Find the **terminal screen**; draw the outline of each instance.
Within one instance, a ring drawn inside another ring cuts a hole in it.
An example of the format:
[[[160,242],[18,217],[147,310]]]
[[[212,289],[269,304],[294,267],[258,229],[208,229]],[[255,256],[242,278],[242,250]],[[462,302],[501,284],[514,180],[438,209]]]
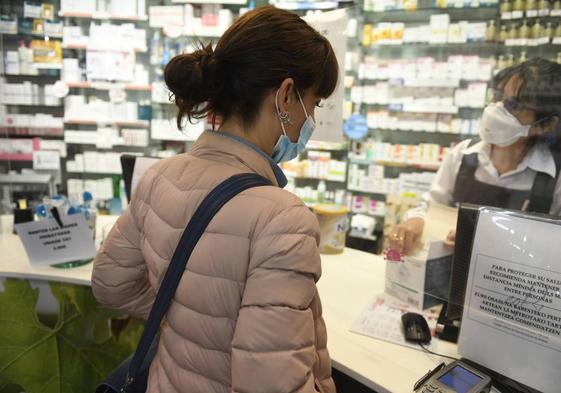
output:
[[[458,365],[457,365],[445,374],[438,378],[439,382],[449,387],[458,393],[467,393],[483,379],[477,375]]]

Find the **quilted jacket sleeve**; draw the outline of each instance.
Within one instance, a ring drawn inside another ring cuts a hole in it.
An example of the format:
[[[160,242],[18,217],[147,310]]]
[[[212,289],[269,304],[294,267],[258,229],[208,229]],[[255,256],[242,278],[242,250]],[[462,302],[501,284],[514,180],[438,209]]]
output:
[[[146,319],[153,303],[155,294],[148,280],[147,266],[140,248],[141,232],[135,218],[139,205],[143,203],[140,199],[134,199],[128,209],[121,215],[104,241],[95,258],[92,276],[92,290],[99,303],[110,308],[120,310],[139,318]]]
[[[321,264],[318,249],[319,229],[315,217],[302,205],[287,208],[273,218],[257,236],[252,245],[248,275],[232,345],[232,391],[237,392],[316,392],[316,385],[324,392],[335,392],[331,378],[331,366],[326,347],[326,335],[321,313],[321,307],[315,284],[321,274]]]

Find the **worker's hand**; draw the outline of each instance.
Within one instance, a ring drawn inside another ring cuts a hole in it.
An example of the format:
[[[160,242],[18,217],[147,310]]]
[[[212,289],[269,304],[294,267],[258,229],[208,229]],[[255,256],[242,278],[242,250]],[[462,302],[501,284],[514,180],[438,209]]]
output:
[[[420,218],[412,218],[396,226],[390,236],[390,246],[399,249],[404,255],[408,255],[413,252],[413,251],[419,242],[424,228],[424,219]]]
[[[451,229],[448,234],[444,242],[445,245],[450,248],[454,248],[455,244],[456,236],[456,231],[455,229]]]

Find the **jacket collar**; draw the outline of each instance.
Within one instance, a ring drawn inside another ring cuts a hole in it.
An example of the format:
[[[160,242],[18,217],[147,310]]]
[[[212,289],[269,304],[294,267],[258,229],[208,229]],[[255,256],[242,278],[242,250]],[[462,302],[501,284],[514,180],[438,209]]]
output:
[[[225,163],[240,164],[244,166],[250,171],[258,174],[268,179],[275,185],[284,188],[287,183],[287,179],[280,167],[264,152],[259,148],[250,142],[242,138],[223,132],[207,130],[200,136],[190,149],[189,153],[195,156]]]

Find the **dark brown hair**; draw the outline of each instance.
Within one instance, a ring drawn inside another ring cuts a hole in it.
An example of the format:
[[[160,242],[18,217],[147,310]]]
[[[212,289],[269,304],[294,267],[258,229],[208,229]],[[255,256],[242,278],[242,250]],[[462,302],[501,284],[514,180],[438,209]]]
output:
[[[279,86],[286,77],[294,78],[295,86],[302,94],[311,88],[318,97],[326,98],[332,94],[336,87],[339,73],[336,56],[329,41],[315,30],[296,14],[269,6],[262,6],[245,14],[233,23],[220,39],[214,50],[211,45],[203,46],[191,53],[176,56],[166,66],[164,72],[165,81],[173,96],[179,111],[177,119],[178,127],[181,128],[181,120],[186,116],[189,120],[205,118],[209,114],[220,116],[225,119],[232,115],[239,116],[246,126],[254,121],[266,93],[271,89]]]
[[[549,60],[541,58],[534,58],[520,64],[504,69],[495,76],[493,80],[493,85],[500,90],[514,76],[520,77],[522,81],[517,97],[522,102],[537,108],[535,121],[561,115],[561,65]]]

